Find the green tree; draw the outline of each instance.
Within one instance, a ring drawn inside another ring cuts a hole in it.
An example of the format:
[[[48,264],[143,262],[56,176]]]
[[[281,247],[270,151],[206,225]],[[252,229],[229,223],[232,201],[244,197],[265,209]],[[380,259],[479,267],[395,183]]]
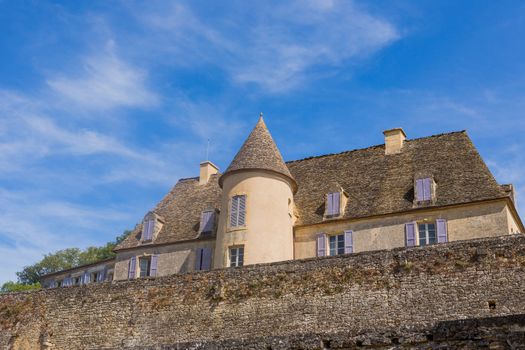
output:
[[[47,274],[52,273],[90,263],[111,258],[115,256],[113,249],[128,236],[133,231],[126,230],[113,241],[107,243],[103,246],[99,247],[89,247],[84,250],[76,248],[70,248],[57,251],[57,252],[45,255],[42,260],[32,265],[24,267],[22,271],[17,272],[18,283],[25,285],[36,285],[39,281],[41,276]]]
[[[16,292],[34,290],[39,289],[41,288],[40,283],[30,284],[24,284],[17,282],[9,281],[5,283],[4,283],[0,289],[0,293]]]
[[[51,273],[71,268],[79,265],[80,259],[80,249],[76,248],[67,248],[69,249],[60,250],[51,254],[46,254],[42,260],[32,265],[24,267],[22,271],[17,272],[18,281],[23,284],[34,284],[39,282],[40,276]]]

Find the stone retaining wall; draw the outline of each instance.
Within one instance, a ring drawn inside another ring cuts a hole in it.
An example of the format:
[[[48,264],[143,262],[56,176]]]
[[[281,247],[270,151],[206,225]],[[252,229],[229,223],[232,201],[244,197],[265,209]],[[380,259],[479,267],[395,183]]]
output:
[[[517,343],[520,338],[525,346],[525,323],[521,314],[525,314],[525,236],[517,235],[416,248],[362,253],[344,256],[312,259],[179,275],[159,278],[98,284],[0,296],[0,347],[12,349],[109,349],[244,348],[263,349],[296,348],[304,349],[369,347],[380,348],[425,348],[442,346],[448,337],[458,346]],[[465,339],[464,332],[478,334],[476,339]],[[447,323],[454,334],[447,335]]]

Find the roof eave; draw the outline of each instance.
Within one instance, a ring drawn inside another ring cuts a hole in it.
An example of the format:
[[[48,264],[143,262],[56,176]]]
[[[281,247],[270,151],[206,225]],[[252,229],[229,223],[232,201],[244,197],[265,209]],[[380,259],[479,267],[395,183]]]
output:
[[[272,174],[277,175],[288,181],[292,188],[293,195],[298,191],[298,185],[294,178],[278,171],[272,169],[256,168],[244,168],[242,169],[238,169],[229,171],[221,175],[218,181],[220,187],[222,190],[224,180],[228,175],[237,174],[237,173],[254,171],[259,172],[264,172]]]

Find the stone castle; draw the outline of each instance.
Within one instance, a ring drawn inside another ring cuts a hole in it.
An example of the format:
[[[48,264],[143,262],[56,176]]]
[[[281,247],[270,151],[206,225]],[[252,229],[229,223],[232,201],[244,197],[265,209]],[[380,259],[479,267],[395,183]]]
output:
[[[105,281],[157,277],[187,272],[344,254],[402,247],[424,246],[462,240],[506,235],[525,231],[515,206],[513,185],[498,185],[465,131],[408,140],[402,129],[385,130],[385,144],[341,153],[314,157],[285,163],[261,116],[257,124],[225,172],[221,174],[216,166],[209,161],[201,163],[199,177],[180,180],[156,207],[145,216],[142,222],[126,240],[116,247],[117,258],[44,276],[41,283],[46,287],[69,286]]]
[[[181,180],[116,249],[116,258],[43,276],[44,290],[0,295],[0,349],[241,349],[268,350],[295,349],[525,349],[525,238],[523,225],[516,211],[513,186],[498,184],[464,131],[408,140],[402,129],[385,130],[385,144],[358,150],[285,162],[261,118],[226,171],[222,175],[210,161],[202,162],[199,177]]]

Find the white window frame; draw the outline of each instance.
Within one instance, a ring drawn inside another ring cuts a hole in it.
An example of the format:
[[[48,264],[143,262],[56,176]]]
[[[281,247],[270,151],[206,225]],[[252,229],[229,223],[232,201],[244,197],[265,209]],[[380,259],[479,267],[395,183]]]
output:
[[[237,267],[244,266],[244,245],[240,245],[242,246],[233,246],[229,248],[229,254],[228,258],[229,260],[229,266],[232,267]],[[232,259],[234,255],[235,256],[235,260],[232,264]],[[238,253],[242,251],[242,255]],[[239,259],[240,256],[242,256],[242,259]],[[232,253],[235,252],[235,254]],[[241,263],[241,264],[238,263],[242,262]]]
[[[341,255],[345,254],[345,235],[343,232],[342,234],[330,235],[328,237],[328,255],[331,256]],[[335,239],[335,247],[334,252],[333,254],[331,243],[331,239]],[[340,249],[342,249],[342,253],[338,253]],[[342,244],[340,248],[339,244]]]
[[[148,255],[144,255],[144,256],[137,257],[137,261],[138,260],[136,264],[135,271],[136,278],[145,278],[150,277],[151,271],[151,262],[152,256]],[[143,268],[142,270],[141,264],[141,260],[147,260],[148,262],[147,267],[145,271],[145,276],[142,276]]]
[[[419,246],[425,246],[430,245],[437,244],[438,240],[437,233],[437,225],[436,221],[431,221],[433,222],[417,222],[417,228],[418,240],[417,242]],[[434,242],[430,244],[430,234],[429,225],[433,225],[434,229]],[[423,235],[424,233],[424,244],[421,244],[422,233]],[[420,226],[424,226],[426,228],[422,231],[420,228]]]

